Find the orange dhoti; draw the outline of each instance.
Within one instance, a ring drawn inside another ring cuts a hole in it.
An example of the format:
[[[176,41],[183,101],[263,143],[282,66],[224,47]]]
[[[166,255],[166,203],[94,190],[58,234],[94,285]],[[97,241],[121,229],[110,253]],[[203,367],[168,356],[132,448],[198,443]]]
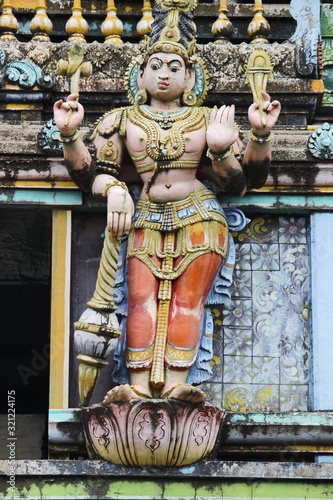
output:
[[[181,370],[188,370],[195,360],[199,344],[201,319],[206,298],[227,251],[228,228],[220,206],[210,191],[202,190],[179,202],[160,204],[140,201],[129,239],[128,261],[129,285],[126,360],[127,367],[131,370],[152,370],[151,382],[156,385],[162,385],[164,366]]]

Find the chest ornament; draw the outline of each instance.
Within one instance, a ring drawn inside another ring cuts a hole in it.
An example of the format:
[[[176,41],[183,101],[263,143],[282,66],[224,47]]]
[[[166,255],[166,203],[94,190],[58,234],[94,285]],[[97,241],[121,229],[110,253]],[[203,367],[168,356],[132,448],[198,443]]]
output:
[[[135,105],[129,109],[128,119],[135,125],[143,129],[147,137],[146,152],[149,157],[156,161],[169,160],[174,160],[180,158],[185,151],[185,143],[184,134],[194,131],[206,126],[206,120],[204,111],[200,108],[195,108],[185,107],[173,113],[159,112],[155,112],[145,105],[140,106]],[[168,134],[162,138],[161,130],[169,130]]]

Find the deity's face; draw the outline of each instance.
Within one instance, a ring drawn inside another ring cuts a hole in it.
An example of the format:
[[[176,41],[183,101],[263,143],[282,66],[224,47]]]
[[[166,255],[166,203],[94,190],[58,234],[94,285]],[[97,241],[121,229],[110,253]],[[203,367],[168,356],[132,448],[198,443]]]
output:
[[[194,74],[193,70],[187,68],[182,57],[177,54],[159,52],[150,56],[145,68],[141,73],[138,79],[139,88],[145,88],[149,95],[155,99],[164,102],[169,102],[177,100],[183,94],[185,90],[190,90],[194,84]]]

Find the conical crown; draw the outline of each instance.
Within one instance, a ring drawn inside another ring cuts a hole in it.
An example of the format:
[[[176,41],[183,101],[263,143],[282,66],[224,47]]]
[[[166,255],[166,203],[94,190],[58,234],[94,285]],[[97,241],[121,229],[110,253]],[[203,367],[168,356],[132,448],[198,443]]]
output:
[[[146,52],[146,57],[158,52],[176,53],[182,56],[187,63],[193,54],[195,49],[195,40],[196,28],[193,19],[193,11],[197,4],[197,0],[156,0],[154,11],[154,21],[152,24],[152,31],[151,36],[147,41]]]

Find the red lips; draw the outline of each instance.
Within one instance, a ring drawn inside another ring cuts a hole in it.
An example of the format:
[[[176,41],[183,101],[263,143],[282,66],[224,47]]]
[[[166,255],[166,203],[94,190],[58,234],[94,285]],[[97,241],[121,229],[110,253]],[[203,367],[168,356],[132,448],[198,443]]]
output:
[[[169,84],[167,82],[161,81],[159,82],[158,83],[158,87],[162,89],[164,89],[168,88]]]

